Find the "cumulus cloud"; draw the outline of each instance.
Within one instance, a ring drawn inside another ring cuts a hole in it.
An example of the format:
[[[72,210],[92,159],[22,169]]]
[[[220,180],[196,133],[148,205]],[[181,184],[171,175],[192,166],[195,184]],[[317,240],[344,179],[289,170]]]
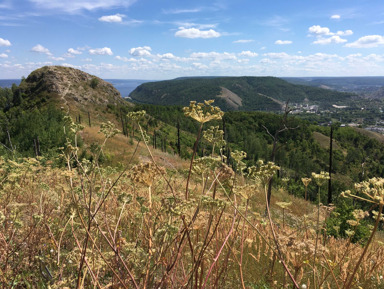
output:
[[[275,41],[275,44],[280,45],[285,45],[292,44],[292,41],[288,40],[279,40]]]
[[[309,33],[315,36],[331,36],[335,35],[344,36],[348,36],[353,34],[353,30],[337,31],[336,33],[329,31],[331,30],[327,27],[322,27],[319,25],[314,25],[310,27],[309,26],[308,32],[309,30]]]
[[[83,10],[90,10],[88,11],[99,9],[109,9],[115,7],[127,7],[133,4],[137,0],[107,0],[109,1],[101,0],[69,0],[65,1],[59,0],[29,0],[32,2],[40,9],[46,9],[66,12],[67,13],[77,13]]]
[[[151,47],[147,46],[143,46],[145,47],[140,47],[132,48],[130,49],[130,53],[132,56],[139,57],[150,56],[151,54]]]
[[[259,54],[254,52],[248,51],[241,51],[243,52],[239,53],[239,56],[252,57],[257,57],[258,55]]]
[[[380,35],[368,35],[358,39],[357,41],[350,43],[349,43],[345,45],[346,47],[357,48],[372,48],[384,45],[384,36]]]
[[[52,55],[50,51],[48,50],[50,49],[48,49],[43,46],[39,44],[37,45],[33,47],[32,47],[31,51],[34,52],[48,55]]]
[[[335,32],[331,32],[329,28],[327,27],[322,27],[319,25],[312,25],[308,30],[310,34],[310,36],[314,36],[318,39],[313,42],[313,44],[327,45],[325,44],[338,44],[347,42],[347,40],[340,37],[341,36],[349,36],[353,34],[352,30],[339,31]]]
[[[166,59],[171,60],[169,59],[174,59],[176,58],[174,54],[170,53],[164,53],[166,54],[161,54],[163,55],[158,54],[158,57],[162,59]]]
[[[319,44],[324,45],[333,43],[338,44],[347,42],[347,40],[340,37],[341,36],[335,35],[328,38],[320,38],[312,43],[315,44]]]
[[[212,29],[206,30],[202,30],[195,28],[188,28],[180,27],[178,31],[175,34],[176,37],[191,38],[191,39],[198,38],[205,38],[203,39],[212,38],[216,38],[221,36],[222,35],[218,32]]]
[[[89,53],[92,55],[113,55],[113,53],[111,49],[107,47],[102,48],[90,49],[89,48]]]
[[[330,29],[326,27],[322,27],[319,25],[313,25],[308,29],[309,33],[316,35],[331,35]]]
[[[121,14],[117,14],[113,15],[103,16],[97,19],[102,22],[116,23],[120,23],[122,22],[125,15]]]
[[[0,46],[11,46],[11,42],[8,40],[1,38],[0,39]]]
[[[56,61],[63,61],[66,59],[62,57],[56,57],[52,56],[50,57],[49,58]]]
[[[190,57],[193,59],[202,59],[206,58],[206,59],[225,60],[235,60],[238,58],[234,54],[226,52],[222,53],[214,52],[195,52],[190,55]]]
[[[0,56],[0,58],[8,58],[8,55],[4,53],[1,53]]]
[[[73,49],[74,48],[69,48],[67,51],[67,53],[74,55],[79,55],[83,53],[79,50]]]
[[[337,20],[341,18],[341,16],[337,14],[333,15],[330,17],[330,19]]]
[[[241,39],[239,40],[233,41],[233,43],[250,43],[255,41],[251,39]]]

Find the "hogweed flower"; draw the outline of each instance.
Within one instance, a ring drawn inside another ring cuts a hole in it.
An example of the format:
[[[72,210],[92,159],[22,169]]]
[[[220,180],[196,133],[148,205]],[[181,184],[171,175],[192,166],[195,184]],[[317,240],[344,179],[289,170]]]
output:
[[[349,190],[342,192],[341,195],[343,197],[350,197],[376,204],[383,205],[384,205],[384,178],[372,178],[367,181],[360,182],[355,184],[355,188],[356,192],[361,194],[364,196],[357,196],[359,195],[353,193]]]
[[[190,103],[189,107],[185,107],[183,108],[184,114],[185,116],[189,116],[197,121],[202,124],[207,122],[211,120],[220,120],[224,114],[219,107],[210,105],[215,101],[213,100],[205,100],[204,103],[196,103],[196,101],[190,101]]]
[[[224,131],[219,129],[219,126],[211,126],[211,127],[203,132],[203,137],[206,141],[214,146],[222,147],[225,146],[226,143],[224,139],[223,140],[224,132]]]
[[[280,167],[271,162],[270,161],[265,164],[262,160],[257,161],[257,166],[252,166],[248,168],[248,176],[254,179],[260,179],[264,185],[265,184],[268,183],[273,176]]]
[[[158,166],[154,163],[142,163],[137,165],[132,168],[130,173],[129,176],[134,182],[138,183],[151,187],[156,176],[167,173],[164,167],[160,167]]]
[[[313,180],[310,178],[303,177],[302,179],[301,177],[301,180],[306,188],[307,186],[308,188],[309,183]]]
[[[319,187],[323,186],[326,182],[326,181],[330,179],[329,173],[327,172],[321,171],[320,174],[312,173],[312,177],[315,181],[316,183]]]
[[[127,113],[127,117],[132,120],[138,122],[144,119],[146,114],[146,111],[145,110],[141,110],[139,111],[133,112],[129,112]]]
[[[120,133],[120,129],[119,131],[112,122],[108,121],[106,122],[101,124],[99,133],[100,132],[103,133],[107,139],[112,137],[119,133]]]

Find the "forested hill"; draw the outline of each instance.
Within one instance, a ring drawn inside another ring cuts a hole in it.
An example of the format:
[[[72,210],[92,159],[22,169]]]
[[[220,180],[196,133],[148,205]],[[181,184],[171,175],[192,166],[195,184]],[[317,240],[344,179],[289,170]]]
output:
[[[345,93],[324,89],[302,85],[293,84],[279,78],[271,77],[231,77],[197,78],[184,78],[164,81],[144,83],[137,87],[130,95],[135,102],[164,105],[188,105],[191,100],[195,100],[200,102],[207,99],[214,99],[216,104],[226,111],[233,110],[239,110],[250,111],[254,110],[275,111],[281,110],[282,106],[288,99],[290,103],[299,103],[312,105],[317,104],[323,108],[327,108],[333,104],[339,104],[349,100],[355,95],[351,93]]]

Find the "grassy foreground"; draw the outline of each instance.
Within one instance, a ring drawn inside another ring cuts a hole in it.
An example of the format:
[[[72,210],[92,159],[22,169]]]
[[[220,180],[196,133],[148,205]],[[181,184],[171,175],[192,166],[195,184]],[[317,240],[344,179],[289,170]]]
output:
[[[0,283],[3,288],[344,288],[383,288],[384,248],[374,237],[380,221],[384,194],[384,179],[373,179],[356,185],[354,190],[345,192],[345,196],[362,199],[375,205],[376,214],[370,237],[364,246],[351,242],[355,231],[351,230],[347,239],[336,239],[326,234],[325,223],[334,208],[321,205],[314,205],[289,195],[281,188],[274,189],[270,206],[266,201],[266,186],[278,168],[272,163],[259,162],[257,166],[247,168],[242,160],[247,155],[243,152],[234,152],[235,170],[227,166],[219,148],[223,146],[222,132],[214,128],[203,131],[203,125],[210,120],[220,118],[223,113],[209,102],[202,104],[191,103],[183,112],[201,123],[196,142],[203,137],[214,146],[211,155],[199,158],[193,153],[189,169],[173,169],[160,166],[148,145],[148,137],[139,124],[145,117],[145,112],[130,113],[129,117],[136,121],[142,138],[133,145],[133,150],[124,159],[124,167],[102,167],[98,161],[107,142],[118,133],[111,123],[101,125],[100,131],[104,136],[102,142],[88,151],[92,158],[81,159],[76,139],[82,128],[72,123],[66,147],[62,148],[61,167],[46,159],[1,160],[0,207]],[[325,173],[313,174],[312,179],[302,180],[305,185],[310,181],[317,182],[319,193],[328,177]],[[360,221],[368,216],[366,212],[355,210],[353,219],[348,220],[352,227],[358,227]],[[146,161],[136,165],[132,161],[143,144],[146,149]]]

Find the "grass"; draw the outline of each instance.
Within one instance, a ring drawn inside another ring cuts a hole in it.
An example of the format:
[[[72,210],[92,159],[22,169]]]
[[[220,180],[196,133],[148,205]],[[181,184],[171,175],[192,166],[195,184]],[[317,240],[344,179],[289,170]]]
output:
[[[0,207],[0,283],[6,288],[256,288],[301,288],[303,284],[308,288],[383,288],[382,273],[384,269],[384,246],[375,238],[364,247],[352,243],[350,239],[336,239],[324,234],[325,220],[329,217],[331,208],[314,205],[288,194],[283,186],[274,188],[270,205],[271,219],[265,213],[265,185],[272,172],[266,170],[267,164],[255,168],[257,178],[248,178],[245,168],[235,172],[224,164],[217,155],[194,161],[189,180],[188,162],[151,148],[143,141],[130,143],[129,138],[115,133],[113,126],[104,126],[102,135],[98,133],[100,127],[91,126],[78,133],[89,143],[99,143],[97,149],[86,151],[93,156],[92,161],[79,158],[80,150],[69,142],[61,157],[66,167],[56,167],[52,161],[44,159],[1,160]],[[101,165],[98,161],[101,154],[115,155],[119,159],[120,166]],[[372,181],[372,185],[383,191],[382,183]],[[284,211],[280,202],[291,203]],[[188,198],[184,195],[187,181]],[[236,167],[241,168],[241,157]]]

